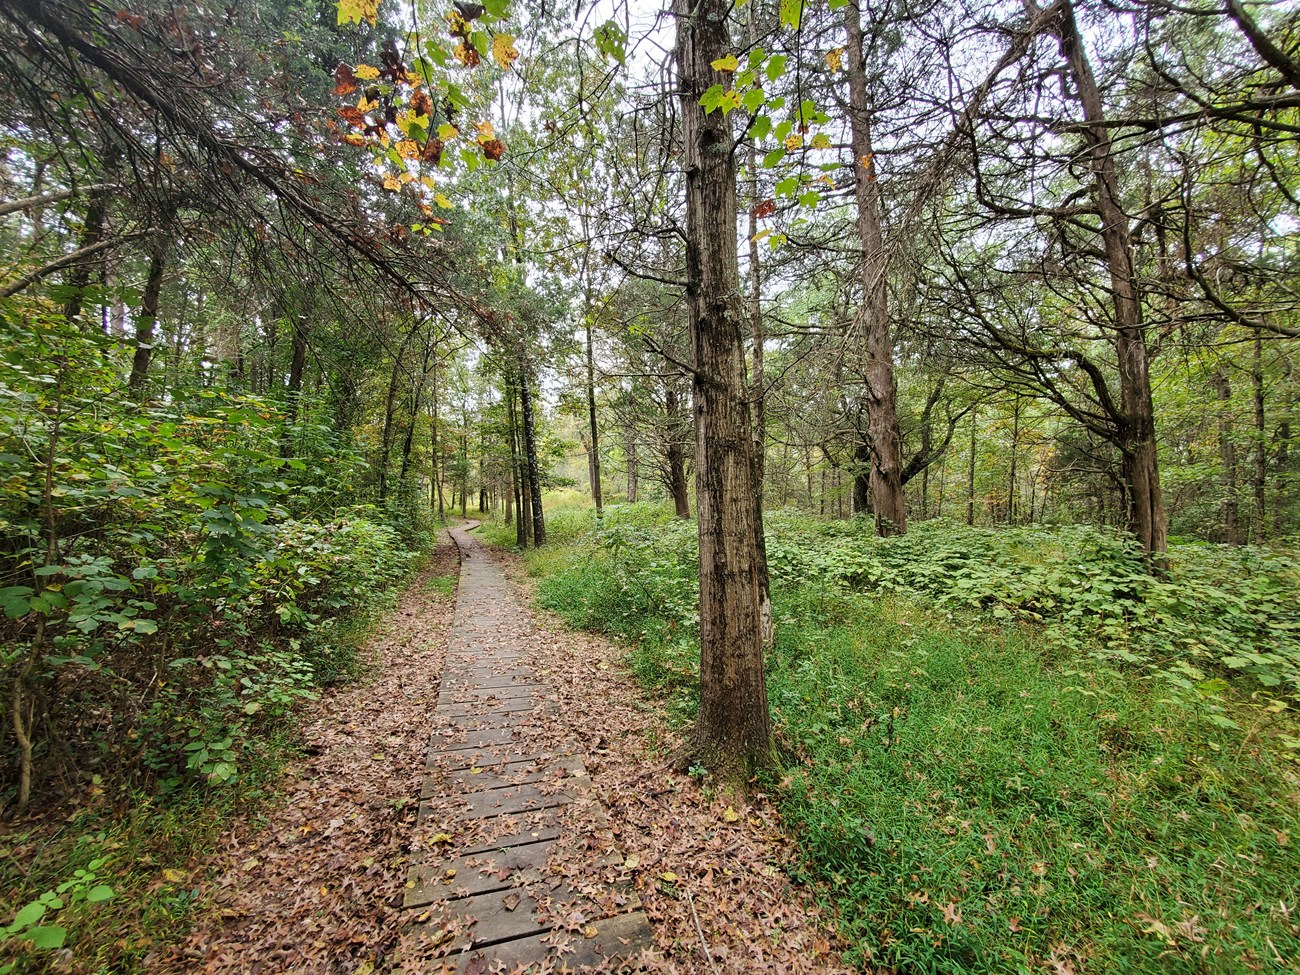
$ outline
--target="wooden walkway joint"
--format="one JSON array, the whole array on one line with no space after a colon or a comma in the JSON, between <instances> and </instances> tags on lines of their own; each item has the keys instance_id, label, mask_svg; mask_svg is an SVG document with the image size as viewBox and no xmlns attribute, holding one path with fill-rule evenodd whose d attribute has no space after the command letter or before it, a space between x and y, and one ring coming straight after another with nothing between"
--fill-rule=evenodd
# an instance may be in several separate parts
<instances>
[{"instance_id":1,"label":"wooden walkway joint","mask_svg":"<svg viewBox=\"0 0 1300 975\"><path fill-rule=\"evenodd\" d=\"M621 854L593 840L609 826L579 754L558 754L539 746L530 726L544 713L554 713L554 696L527 661L522 648L532 634L504 576L468 532L474 524L450 530L461 552L460 586L421 795L420 822L434 844L427 860L412 867L404 898L411 928L426 927L426 936L442 943L448 970L466 974L491 971L495 962L529 965L549 961L558 971L610 965L613 958L633 964L643 949L654 948L648 921L626 877Z\"/></svg>"}]
</instances>

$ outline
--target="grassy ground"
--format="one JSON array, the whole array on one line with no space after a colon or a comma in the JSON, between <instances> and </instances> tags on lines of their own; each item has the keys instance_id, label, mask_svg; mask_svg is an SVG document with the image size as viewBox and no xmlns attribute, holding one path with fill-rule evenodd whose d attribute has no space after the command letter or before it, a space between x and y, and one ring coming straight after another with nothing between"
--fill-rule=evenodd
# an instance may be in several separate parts
<instances>
[{"instance_id":1,"label":"grassy ground","mask_svg":"<svg viewBox=\"0 0 1300 975\"><path fill-rule=\"evenodd\" d=\"M778 520L772 532L778 642L769 660L769 695L784 757L769 783L803 852L803 877L835 908L860 960L910 973L1295 971L1300 954L1300 824L1293 723L1274 698L1270 709L1250 704L1217 676L1180 690L1167 673L1118 657L1079 624L1065 641L1047 624L1010 621L1003 602L978 613L942 602L941 568L956 573L951 536L921 586L848 584L791 564L816 560L825 549L783 530ZM597 533L572 499L554 517L553 547L526 555L543 603L575 624L627 639L635 671L682 721L692 716L696 663L691 542L695 526L674 524L666 511L640 506L613 507ZM1028 564L1035 558L1028 537L1015 540ZM487 525L487 537L512 542L500 529ZM1058 554L1069 537L1048 539ZM1214 696L1195 688L1214 680Z\"/></svg>"}]
</instances>

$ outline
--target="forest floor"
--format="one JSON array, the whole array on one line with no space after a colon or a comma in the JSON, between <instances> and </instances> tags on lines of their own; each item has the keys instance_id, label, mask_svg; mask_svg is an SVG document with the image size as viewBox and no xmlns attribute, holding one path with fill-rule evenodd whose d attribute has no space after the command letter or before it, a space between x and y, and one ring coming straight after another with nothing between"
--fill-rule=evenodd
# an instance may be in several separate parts
<instances>
[{"instance_id":1,"label":"forest floor","mask_svg":"<svg viewBox=\"0 0 1300 975\"><path fill-rule=\"evenodd\" d=\"M433 560L370 642L371 672L362 683L332 691L315 704L307 727L308 754L288 772L281 801L236 823L210 862L193 864L194 885L211 906L183 944L156 953L150 970L161 975L183 972L403 973L413 975L444 970L436 955L441 943L427 912L402 911L409 871L420 861L436 876L446 840L417 823L417 808L454 614L444 581L456 569L457 551L444 535ZM507 604L529 636L516 651L546 686L548 707L531 714L527 733L539 752L581 755L592 793L605 812L604 834L622 859L618 878L649 919L655 946L640 959L643 970L670 973L848 973L833 922L785 878L792 851L775 810L761 792L741 802L671 767L678 744L657 704L638 689L619 648L592 636L567 632L554 620L527 608L528 600L509 595ZM516 590L528 584L517 556L475 545L505 571ZM560 830L560 842L588 843L563 854L570 863L602 857L580 830ZM474 962L467 971L507 970L505 964ZM550 961L526 970L555 970Z\"/></svg>"}]
</instances>

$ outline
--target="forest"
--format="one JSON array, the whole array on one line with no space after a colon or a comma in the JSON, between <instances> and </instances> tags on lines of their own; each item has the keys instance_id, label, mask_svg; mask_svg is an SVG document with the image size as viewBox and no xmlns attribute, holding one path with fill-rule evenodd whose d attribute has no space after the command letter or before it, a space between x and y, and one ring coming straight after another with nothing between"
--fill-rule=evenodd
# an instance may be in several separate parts
<instances>
[{"instance_id":1,"label":"forest","mask_svg":"<svg viewBox=\"0 0 1300 975\"><path fill-rule=\"evenodd\" d=\"M909 972L1286 972L1300 960L1300 8L1285 0L675 0L670 4L527 0L247 0L214 6L161 0L0 0L0 66L11 91L0 119L0 890L0 972L170 972L159 959L215 910L193 882L231 824L273 808L304 742L304 713L377 678L367 642L417 592L450 599L455 579L435 555L444 525L471 518L502 558L519 558L538 606L621 647L628 675L679 739L671 761L710 801L771 803L792 848L790 882L827 913L849 970ZM394 971L397 957L367 942L292 971Z\"/></svg>"}]
</instances>

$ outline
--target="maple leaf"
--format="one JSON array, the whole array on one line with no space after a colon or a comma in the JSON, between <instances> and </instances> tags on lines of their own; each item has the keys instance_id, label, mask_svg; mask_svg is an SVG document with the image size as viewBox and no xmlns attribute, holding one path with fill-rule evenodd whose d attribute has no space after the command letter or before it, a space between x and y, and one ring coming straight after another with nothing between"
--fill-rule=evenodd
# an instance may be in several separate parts
<instances>
[{"instance_id":1,"label":"maple leaf","mask_svg":"<svg viewBox=\"0 0 1300 975\"><path fill-rule=\"evenodd\" d=\"M350 67L347 63L340 62L335 71L334 77L335 81L334 94L338 96L347 96L357 91L357 80Z\"/></svg>"},{"instance_id":2,"label":"maple leaf","mask_svg":"<svg viewBox=\"0 0 1300 975\"><path fill-rule=\"evenodd\" d=\"M363 135L356 133L348 133L343 140L346 144L358 147L366 146L366 140Z\"/></svg>"},{"instance_id":3,"label":"maple leaf","mask_svg":"<svg viewBox=\"0 0 1300 975\"><path fill-rule=\"evenodd\" d=\"M414 159L420 156L421 152L420 146L415 141L408 139L399 141L394 148L402 158L410 159Z\"/></svg>"},{"instance_id":4,"label":"maple leaf","mask_svg":"<svg viewBox=\"0 0 1300 975\"><path fill-rule=\"evenodd\" d=\"M498 34L493 37L492 48L493 58L501 69L508 69L513 62L518 59L519 53L514 44L515 37L507 34Z\"/></svg>"},{"instance_id":5,"label":"maple leaf","mask_svg":"<svg viewBox=\"0 0 1300 975\"><path fill-rule=\"evenodd\" d=\"M723 72L733 72L737 70L739 66L739 62L734 54L729 54L711 62L711 67L716 70Z\"/></svg>"},{"instance_id":6,"label":"maple leaf","mask_svg":"<svg viewBox=\"0 0 1300 975\"><path fill-rule=\"evenodd\" d=\"M755 218L760 219L770 216L776 213L776 205L774 199L769 198L758 203L754 209L754 214Z\"/></svg>"},{"instance_id":7,"label":"maple leaf","mask_svg":"<svg viewBox=\"0 0 1300 975\"><path fill-rule=\"evenodd\" d=\"M839 46L829 51L825 54L825 58L830 71L834 73L840 70L842 62L843 48Z\"/></svg>"},{"instance_id":8,"label":"maple leaf","mask_svg":"<svg viewBox=\"0 0 1300 975\"><path fill-rule=\"evenodd\" d=\"M453 56L462 64L467 67L472 68L476 67L481 61L480 55L475 47L463 42L454 47Z\"/></svg>"},{"instance_id":9,"label":"maple leaf","mask_svg":"<svg viewBox=\"0 0 1300 975\"><path fill-rule=\"evenodd\" d=\"M366 124L365 116L361 110L351 105L338 108L338 114L347 122L354 127L360 128Z\"/></svg>"},{"instance_id":10,"label":"maple leaf","mask_svg":"<svg viewBox=\"0 0 1300 975\"><path fill-rule=\"evenodd\" d=\"M504 156L506 149L505 143L498 139L491 139L481 144L483 154L486 158L494 161L498 161Z\"/></svg>"},{"instance_id":11,"label":"maple leaf","mask_svg":"<svg viewBox=\"0 0 1300 975\"><path fill-rule=\"evenodd\" d=\"M432 116L434 108L431 98L425 91L417 91L412 97L409 104L411 111L417 115Z\"/></svg>"},{"instance_id":12,"label":"maple leaf","mask_svg":"<svg viewBox=\"0 0 1300 975\"><path fill-rule=\"evenodd\" d=\"M355 78L365 81L369 81L377 79L380 73L378 69L368 64L358 64L353 71Z\"/></svg>"},{"instance_id":13,"label":"maple leaf","mask_svg":"<svg viewBox=\"0 0 1300 975\"><path fill-rule=\"evenodd\" d=\"M402 185L397 178L390 174L385 174L382 183L384 189L393 192L399 191Z\"/></svg>"},{"instance_id":14,"label":"maple leaf","mask_svg":"<svg viewBox=\"0 0 1300 975\"><path fill-rule=\"evenodd\" d=\"M432 138L426 141L420 156L421 160L436 165L440 163L443 146L442 140L436 138ZM472 769L470 774L476 774L477 770Z\"/></svg>"}]
</instances>

